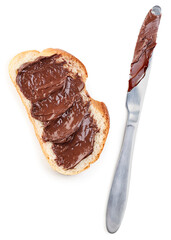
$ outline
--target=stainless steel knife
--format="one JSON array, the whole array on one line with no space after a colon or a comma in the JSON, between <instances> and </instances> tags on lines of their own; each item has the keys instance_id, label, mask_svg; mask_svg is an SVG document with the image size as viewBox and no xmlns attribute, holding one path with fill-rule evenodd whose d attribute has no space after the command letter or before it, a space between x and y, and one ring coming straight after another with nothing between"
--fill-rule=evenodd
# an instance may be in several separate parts
<instances>
[{"instance_id":1,"label":"stainless steel knife","mask_svg":"<svg viewBox=\"0 0 171 240\"><path fill-rule=\"evenodd\" d=\"M128 196L131 168L131 163L133 150L137 127L145 93L146 87L148 81L151 64L152 57L151 55L145 75L146 76L138 76L142 79L137 86L127 93L127 97L126 104L128 114L123 141L119 158L117 163L115 172L114 177L111 188L107 207L106 220L106 226L109 233L115 233L119 228L121 224L125 210ZM161 9L159 6L155 6L151 9L151 13L157 16L161 15Z\"/></svg>"}]
</instances>

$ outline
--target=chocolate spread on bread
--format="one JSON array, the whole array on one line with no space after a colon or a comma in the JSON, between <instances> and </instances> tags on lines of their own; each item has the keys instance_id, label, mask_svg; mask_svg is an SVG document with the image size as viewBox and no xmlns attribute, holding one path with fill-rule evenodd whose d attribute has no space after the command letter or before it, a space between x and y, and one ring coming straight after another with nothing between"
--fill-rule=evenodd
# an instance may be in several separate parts
<instances>
[{"instance_id":1,"label":"chocolate spread on bread","mask_svg":"<svg viewBox=\"0 0 171 240\"><path fill-rule=\"evenodd\" d=\"M160 21L161 15L154 15L150 9L144 21L139 34L135 49L134 54L133 60L131 65L130 74L129 86L128 91L130 91L142 80L145 75L149 62L149 60L151 57L156 44L157 33Z\"/></svg>"},{"instance_id":2,"label":"chocolate spread on bread","mask_svg":"<svg viewBox=\"0 0 171 240\"><path fill-rule=\"evenodd\" d=\"M21 91L26 98L32 102L31 113L32 117L42 122L44 127L42 137L45 142L52 142L52 149L56 156L56 163L65 169L69 169L73 168L81 161L93 152L95 135L98 131L96 123L92 116L90 116L89 109L90 101L84 102L80 93L84 87L84 83L78 74L71 74L71 71L66 66L66 61L62 60L58 61L61 56L56 54L49 57L39 57L34 61L23 64L18 70L16 81Z\"/></svg>"}]
</instances>

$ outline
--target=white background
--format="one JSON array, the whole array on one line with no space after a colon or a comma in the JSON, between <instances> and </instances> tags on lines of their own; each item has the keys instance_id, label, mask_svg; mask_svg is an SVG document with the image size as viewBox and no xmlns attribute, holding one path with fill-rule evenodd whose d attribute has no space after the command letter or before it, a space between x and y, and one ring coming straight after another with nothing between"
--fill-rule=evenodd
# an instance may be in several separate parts
<instances>
[{"instance_id":1,"label":"white background","mask_svg":"<svg viewBox=\"0 0 171 240\"><path fill-rule=\"evenodd\" d=\"M0 3L0 105L0 147L0 239L4 240L57 239L64 240L73 239L77 240L98 239L108 240L113 239L120 240L129 239L133 240L156 239L171 239L170 223L171 215L171 95L171 46L171 1L155 1L151 0L107 1L61 1L57 0L39 1L32 0L26 1L19 0L11 1L7 0ZM88 71L87 89L92 97L106 103L110 114L111 124L110 132L103 152L99 160L87 170L76 176L63 176L53 171L44 157L22 103L8 76L8 63L13 56L22 51L29 50L42 50L49 47L64 49L79 58L85 65ZM161 5L163 15L161 21L157 42L158 42L153 58L152 68L146 94L138 130L133 158L132 173L128 204L122 226L116 234L112 235L107 232L105 226L105 217L107 201L115 166L120 150L126 118L125 104L130 65L139 29L149 9L156 4Z\"/></svg>"}]
</instances>

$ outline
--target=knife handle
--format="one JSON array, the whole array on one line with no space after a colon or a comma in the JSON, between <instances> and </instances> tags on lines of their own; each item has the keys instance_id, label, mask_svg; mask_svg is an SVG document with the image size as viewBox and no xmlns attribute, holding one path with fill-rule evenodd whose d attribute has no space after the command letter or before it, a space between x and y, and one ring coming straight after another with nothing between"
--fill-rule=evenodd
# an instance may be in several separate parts
<instances>
[{"instance_id":1,"label":"knife handle","mask_svg":"<svg viewBox=\"0 0 171 240\"><path fill-rule=\"evenodd\" d=\"M120 226L123 216L125 211L128 193L129 187L130 178L131 166L131 161L134 144L135 137L136 131L136 123L131 123L130 120L129 115L128 118L127 123L126 125L124 137L123 141L119 158L117 164L114 177L111 188L108 202L106 220L106 224L107 230L111 233L113 233L117 231Z\"/></svg>"}]
</instances>

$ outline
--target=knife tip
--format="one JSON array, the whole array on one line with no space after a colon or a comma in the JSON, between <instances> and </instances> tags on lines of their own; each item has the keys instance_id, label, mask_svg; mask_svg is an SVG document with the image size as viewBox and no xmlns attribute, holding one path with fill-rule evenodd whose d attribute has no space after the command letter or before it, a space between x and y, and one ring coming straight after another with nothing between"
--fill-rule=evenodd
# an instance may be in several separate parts
<instances>
[{"instance_id":1,"label":"knife tip","mask_svg":"<svg viewBox=\"0 0 171 240\"><path fill-rule=\"evenodd\" d=\"M156 5L152 8L151 12L153 12L151 13L157 16L161 15L161 7L157 5Z\"/></svg>"}]
</instances>

